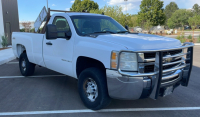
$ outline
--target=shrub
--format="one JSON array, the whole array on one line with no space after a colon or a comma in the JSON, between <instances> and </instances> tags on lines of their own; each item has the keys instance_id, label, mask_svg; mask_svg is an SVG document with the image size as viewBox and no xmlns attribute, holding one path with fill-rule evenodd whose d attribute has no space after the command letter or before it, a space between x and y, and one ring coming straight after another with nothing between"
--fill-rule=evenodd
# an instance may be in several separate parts
<instances>
[{"instance_id":1,"label":"shrub","mask_svg":"<svg viewBox=\"0 0 200 117\"><path fill-rule=\"evenodd\" d=\"M191 33L187 38L190 39L192 39Z\"/></svg>"},{"instance_id":2,"label":"shrub","mask_svg":"<svg viewBox=\"0 0 200 117\"><path fill-rule=\"evenodd\" d=\"M199 37L197 39L197 43L200 43L200 34Z\"/></svg>"},{"instance_id":3,"label":"shrub","mask_svg":"<svg viewBox=\"0 0 200 117\"><path fill-rule=\"evenodd\" d=\"M1 36L2 40L1 45L2 43L3 48L7 47L8 43L7 42L7 37L5 36Z\"/></svg>"},{"instance_id":4,"label":"shrub","mask_svg":"<svg viewBox=\"0 0 200 117\"><path fill-rule=\"evenodd\" d=\"M181 35L181 39L185 39L185 36L183 35Z\"/></svg>"},{"instance_id":5,"label":"shrub","mask_svg":"<svg viewBox=\"0 0 200 117\"><path fill-rule=\"evenodd\" d=\"M175 38L181 41L181 43L184 43L185 41L185 36L183 35L179 35Z\"/></svg>"},{"instance_id":6,"label":"shrub","mask_svg":"<svg viewBox=\"0 0 200 117\"><path fill-rule=\"evenodd\" d=\"M23 28L19 30L21 31L19 32L25 32L25 28Z\"/></svg>"},{"instance_id":7,"label":"shrub","mask_svg":"<svg viewBox=\"0 0 200 117\"><path fill-rule=\"evenodd\" d=\"M181 39L181 36L179 35L175 38L179 40Z\"/></svg>"},{"instance_id":8,"label":"shrub","mask_svg":"<svg viewBox=\"0 0 200 117\"><path fill-rule=\"evenodd\" d=\"M191 40L190 38L189 42L193 42L192 38Z\"/></svg>"}]
</instances>

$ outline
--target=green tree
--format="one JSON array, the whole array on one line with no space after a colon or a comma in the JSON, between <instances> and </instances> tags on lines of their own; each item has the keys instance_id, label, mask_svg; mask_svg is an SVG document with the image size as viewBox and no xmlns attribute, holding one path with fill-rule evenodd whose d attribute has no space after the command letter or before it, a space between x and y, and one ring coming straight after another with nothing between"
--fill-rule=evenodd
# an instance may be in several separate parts
<instances>
[{"instance_id":1,"label":"green tree","mask_svg":"<svg viewBox=\"0 0 200 117\"><path fill-rule=\"evenodd\" d=\"M71 9L70 7L70 11L80 12L85 11L91 12L89 11L94 10L99 9L99 5L95 2L91 0L82 0L84 1L79 0L75 0L74 3L73 2Z\"/></svg>"},{"instance_id":2,"label":"green tree","mask_svg":"<svg viewBox=\"0 0 200 117\"><path fill-rule=\"evenodd\" d=\"M196 15L200 15L200 6L198 4L194 4L193 9L193 13Z\"/></svg>"},{"instance_id":3,"label":"green tree","mask_svg":"<svg viewBox=\"0 0 200 117\"><path fill-rule=\"evenodd\" d=\"M80 7L81 5L81 0L75 0L74 3L73 2L71 9L70 7L70 11L81 11Z\"/></svg>"},{"instance_id":4,"label":"green tree","mask_svg":"<svg viewBox=\"0 0 200 117\"><path fill-rule=\"evenodd\" d=\"M173 21L171 17L169 20L168 18L167 24L170 29L174 29L176 26L177 25L175 21L174 20Z\"/></svg>"},{"instance_id":5,"label":"green tree","mask_svg":"<svg viewBox=\"0 0 200 117\"><path fill-rule=\"evenodd\" d=\"M140 12L138 14L138 22L143 24L148 21L148 22L150 21L153 26L162 25L165 23L166 15L165 17L163 6L163 4L164 6L163 1L157 0L142 0L140 7Z\"/></svg>"},{"instance_id":6,"label":"green tree","mask_svg":"<svg viewBox=\"0 0 200 117\"><path fill-rule=\"evenodd\" d=\"M130 19L131 22L129 26L134 27L139 26L138 21L137 23L138 17L137 15L132 15Z\"/></svg>"},{"instance_id":7,"label":"green tree","mask_svg":"<svg viewBox=\"0 0 200 117\"><path fill-rule=\"evenodd\" d=\"M104 6L103 8L94 10L91 10L90 13L102 14L103 13L108 16L112 17L114 19L122 25L124 26L127 25L130 27L134 27L140 25L137 22L138 17L137 15L125 14L123 13L122 8L123 7L117 6Z\"/></svg>"},{"instance_id":8,"label":"green tree","mask_svg":"<svg viewBox=\"0 0 200 117\"><path fill-rule=\"evenodd\" d=\"M170 4L168 4L165 8L164 12L166 16L166 20L169 20L167 19L171 18L172 14L177 10L179 9L178 5L174 2L170 2Z\"/></svg>"},{"instance_id":9,"label":"green tree","mask_svg":"<svg viewBox=\"0 0 200 117\"><path fill-rule=\"evenodd\" d=\"M124 26L126 25L130 26L130 24L127 24L132 22L128 19L126 19L131 17L131 15L127 14L123 14L122 9L122 7L118 6L104 6L104 7L98 10L98 9L95 10L91 10L90 13L102 14L103 13L108 16L112 17L114 19L122 25Z\"/></svg>"},{"instance_id":10,"label":"green tree","mask_svg":"<svg viewBox=\"0 0 200 117\"><path fill-rule=\"evenodd\" d=\"M153 25L151 21L149 20L147 20L144 25L145 30L149 31L147 32L150 33L150 30Z\"/></svg>"},{"instance_id":11,"label":"green tree","mask_svg":"<svg viewBox=\"0 0 200 117\"><path fill-rule=\"evenodd\" d=\"M176 11L172 14L171 19L170 17L167 23L167 24L170 28L181 27L182 27L183 29L184 25L188 25L188 21L189 17L192 17L193 16L192 12L184 9L180 9Z\"/></svg>"},{"instance_id":12,"label":"green tree","mask_svg":"<svg viewBox=\"0 0 200 117\"><path fill-rule=\"evenodd\" d=\"M191 27L192 27L193 33L193 40L194 38L194 31L197 25L200 25L200 15L196 15L193 17L189 18L188 22Z\"/></svg>"},{"instance_id":13,"label":"green tree","mask_svg":"<svg viewBox=\"0 0 200 117\"><path fill-rule=\"evenodd\" d=\"M19 30L21 31L19 32L25 32L25 28L23 28Z\"/></svg>"}]
</instances>

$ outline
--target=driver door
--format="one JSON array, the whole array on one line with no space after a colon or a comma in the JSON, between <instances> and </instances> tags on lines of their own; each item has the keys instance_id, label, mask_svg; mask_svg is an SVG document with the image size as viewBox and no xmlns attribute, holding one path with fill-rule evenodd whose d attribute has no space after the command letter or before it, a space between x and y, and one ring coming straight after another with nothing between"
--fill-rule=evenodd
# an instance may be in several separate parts
<instances>
[{"instance_id":1,"label":"driver door","mask_svg":"<svg viewBox=\"0 0 200 117\"><path fill-rule=\"evenodd\" d=\"M74 38L72 33L72 36L68 39L66 39L64 31L65 32L71 32L70 27L66 18L64 17L55 17L53 23L56 27L58 32L61 31L63 32L59 33L58 34L58 38L56 39L46 39L46 36L43 43L43 54L44 60L46 67L50 69L67 75L72 76L72 64L73 50L73 46ZM64 38L61 38L62 37Z\"/></svg>"}]
</instances>

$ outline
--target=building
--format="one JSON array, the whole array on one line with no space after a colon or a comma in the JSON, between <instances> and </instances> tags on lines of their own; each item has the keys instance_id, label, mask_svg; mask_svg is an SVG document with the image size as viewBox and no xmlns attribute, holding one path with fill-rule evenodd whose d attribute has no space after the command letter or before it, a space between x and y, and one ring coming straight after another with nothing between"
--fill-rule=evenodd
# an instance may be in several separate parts
<instances>
[{"instance_id":1,"label":"building","mask_svg":"<svg viewBox=\"0 0 200 117\"><path fill-rule=\"evenodd\" d=\"M25 21L26 22L30 22L30 29L34 28L34 23L36 22L32 21ZM20 29L23 29L24 27L22 24L24 21L20 21L19 23Z\"/></svg>"},{"instance_id":2,"label":"building","mask_svg":"<svg viewBox=\"0 0 200 117\"><path fill-rule=\"evenodd\" d=\"M17 0L0 0L0 36L4 35L8 38L7 42L8 40L8 45L11 45L12 43L11 36L12 32L19 32L19 23L18 8L18 4ZM1 37L0 40L1 42ZM1 48L1 43L0 46Z\"/></svg>"}]
</instances>

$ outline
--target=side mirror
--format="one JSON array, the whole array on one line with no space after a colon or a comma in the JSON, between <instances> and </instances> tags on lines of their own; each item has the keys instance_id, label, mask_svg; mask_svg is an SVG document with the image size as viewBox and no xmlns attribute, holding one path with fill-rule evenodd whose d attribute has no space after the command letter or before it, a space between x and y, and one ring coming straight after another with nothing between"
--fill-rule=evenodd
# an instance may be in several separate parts
<instances>
[{"instance_id":1,"label":"side mirror","mask_svg":"<svg viewBox=\"0 0 200 117\"><path fill-rule=\"evenodd\" d=\"M49 23L46 27L46 39L57 39L57 30L56 25L50 24Z\"/></svg>"},{"instance_id":2,"label":"side mirror","mask_svg":"<svg viewBox=\"0 0 200 117\"><path fill-rule=\"evenodd\" d=\"M69 31L65 33L66 39L69 40L70 39L72 35L71 31Z\"/></svg>"},{"instance_id":3,"label":"side mirror","mask_svg":"<svg viewBox=\"0 0 200 117\"><path fill-rule=\"evenodd\" d=\"M126 28L129 32L129 27L126 25L125 24L125 30Z\"/></svg>"}]
</instances>

